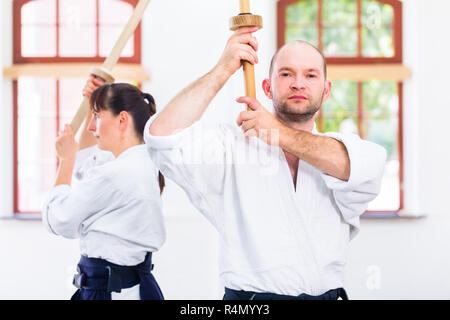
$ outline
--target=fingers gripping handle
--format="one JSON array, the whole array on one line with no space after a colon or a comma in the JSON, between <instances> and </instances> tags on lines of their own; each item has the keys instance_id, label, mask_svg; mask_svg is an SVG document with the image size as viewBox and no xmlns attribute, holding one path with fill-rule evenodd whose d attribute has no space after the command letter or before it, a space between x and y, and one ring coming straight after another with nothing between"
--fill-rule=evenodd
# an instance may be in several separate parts
<instances>
[{"instance_id":1,"label":"fingers gripping handle","mask_svg":"<svg viewBox=\"0 0 450 320\"><path fill-rule=\"evenodd\" d=\"M89 100L87 97L83 97L81 104L72 120L71 125L74 135L78 131L89 112ZM95 67L91 69L91 74L98 78L102 79L106 83L114 83L114 77L105 69L101 67L96 69Z\"/></svg>"},{"instance_id":2,"label":"fingers gripping handle","mask_svg":"<svg viewBox=\"0 0 450 320\"><path fill-rule=\"evenodd\" d=\"M240 6L241 14L230 19L230 30L234 31L241 27L256 26L261 29L263 25L262 21L262 17L257 15L252 15L250 12L250 7L249 0L240 0ZM255 80L254 67L251 63L247 61L243 61L243 66L245 82L246 95L253 98L256 98ZM248 105L246 109L250 109Z\"/></svg>"},{"instance_id":3,"label":"fingers gripping handle","mask_svg":"<svg viewBox=\"0 0 450 320\"><path fill-rule=\"evenodd\" d=\"M110 77L110 72L116 64L126 44L136 29L150 1L151 0L139 0L133 13L110 53L104 62L102 68L97 68L96 71L100 70L99 72L91 71L93 75L100 77L107 83L114 82L114 78ZM89 103L88 99L84 97L82 102L78 110L71 123L74 134L78 131L89 111Z\"/></svg>"}]
</instances>

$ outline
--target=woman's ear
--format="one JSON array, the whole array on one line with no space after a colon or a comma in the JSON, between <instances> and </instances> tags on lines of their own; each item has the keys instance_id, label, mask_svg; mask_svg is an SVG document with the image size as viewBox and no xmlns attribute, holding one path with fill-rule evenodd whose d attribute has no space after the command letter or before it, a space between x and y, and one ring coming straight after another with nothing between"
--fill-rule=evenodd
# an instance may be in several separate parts
<instances>
[{"instance_id":1,"label":"woman's ear","mask_svg":"<svg viewBox=\"0 0 450 320\"><path fill-rule=\"evenodd\" d=\"M119 118L119 128L121 131L125 131L127 128L129 124L129 116L128 112L124 111L121 111L118 116Z\"/></svg>"},{"instance_id":2,"label":"woman's ear","mask_svg":"<svg viewBox=\"0 0 450 320\"><path fill-rule=\"evenodd\" d=\"M267 98L272 99L272 97L271 86L270 79L265 78L262 83L262 87L264 92L267 97Z\"/></svg>"}]
</instances>

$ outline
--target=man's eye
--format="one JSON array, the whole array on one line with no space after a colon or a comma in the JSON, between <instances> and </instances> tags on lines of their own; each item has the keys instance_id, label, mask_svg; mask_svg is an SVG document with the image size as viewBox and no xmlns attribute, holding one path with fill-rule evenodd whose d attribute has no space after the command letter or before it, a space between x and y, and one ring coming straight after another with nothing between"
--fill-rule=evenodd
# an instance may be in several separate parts
<instances>
[{"instance_id":1,"label":"man's eye","mask_svg":"<svg viewBox=\"0 0 450 320\"><path fill-rule=\"evenodd\" d=\"M291 75L288 73L282 73L281 76L283 77L287 77Z\"/></svg>"},{"instance_id":2,"label":"man's eye","mask_svg":"<svg viewBox=\"0 0 450 320\"><path fill-rule=\"evenodd\" d=\"M309 73L308 78L316 78L316 75L314 74L310 74Z\"/></svg>"}]
</instances>

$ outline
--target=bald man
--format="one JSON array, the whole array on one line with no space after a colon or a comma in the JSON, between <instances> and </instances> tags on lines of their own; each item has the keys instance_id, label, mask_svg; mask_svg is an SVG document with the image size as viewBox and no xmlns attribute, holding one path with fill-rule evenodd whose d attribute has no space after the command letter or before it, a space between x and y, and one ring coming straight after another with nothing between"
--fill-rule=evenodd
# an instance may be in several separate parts
<instances>
[{"instance_id":1,"label":"bald man","mask_svg":"<svg viewBox=\"0 0 450 320\"><path fill-rule=\"evenodd\" d=\"M226 124L210 129L199 121L210 102L230 77L240 68L242 59L257 64L258 41L251 35L257 28L241 28L231 36L217 65L207 74L183 90L156 116L149 120L144 133L150 155L163 174L181 186L198 209L216 228L220 236L220 276L225 288L224 299L348 299L343 285L348 243L359 231L359 217L379 192L386 155L384 148L373 143L361 140L356 134L320 133L315 129L314 120L323 102L331 95L331 83L326 78L326 64L323 55L314 47L306 42L298 41L283 46L275 55L271 64L269 76L262 84L265 95L273 101L274 113L270 112L254 98L240 97L237 101L250 106L251 110L240 112L236 125Z\"/></svg>"}]
</instances>

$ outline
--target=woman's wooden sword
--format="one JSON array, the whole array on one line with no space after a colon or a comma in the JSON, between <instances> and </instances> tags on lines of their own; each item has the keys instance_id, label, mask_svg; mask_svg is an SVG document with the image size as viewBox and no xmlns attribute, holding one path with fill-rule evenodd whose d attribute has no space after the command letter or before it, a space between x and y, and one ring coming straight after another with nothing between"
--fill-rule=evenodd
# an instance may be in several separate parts
<instances>
[{"instance_id":1,"label":"woman's wooden sword","mask_svg":"<svg viewBox=\"0 0 450 320\"><path fill-rule=\"evenodd\" d=\"M111 74L112 70L117 63L122 52L126 44L133 34L141 20L144 13L150 1L151 0L140 0L128 22L115 44L113 48L101 67L95 67L91 70L91 74L103 80L107 83L114 83L114 78ZM89 100L85 96L80 106L71 123L74 134L78 131L81 125L89 112Z\"/></svg>"}]
</instances>

